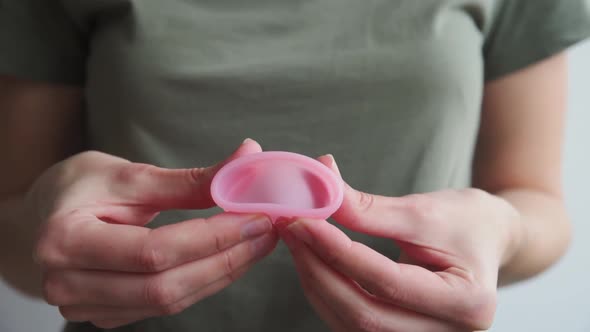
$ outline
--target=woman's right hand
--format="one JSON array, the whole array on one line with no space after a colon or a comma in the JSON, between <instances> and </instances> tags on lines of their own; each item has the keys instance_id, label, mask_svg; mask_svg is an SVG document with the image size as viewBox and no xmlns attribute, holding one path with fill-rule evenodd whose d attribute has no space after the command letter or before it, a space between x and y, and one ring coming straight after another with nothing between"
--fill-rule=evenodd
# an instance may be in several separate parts
<instances>
[{"instance_id":1,"label":"woman's right hand","mask_svg":"<svg viewBox=\"0 0 590 332\"><path fill-rule=\"evenodd\" d=\"M155 217L160 211L172 209L201 209L213 206L209 188L212 177L223 163L209 168L174 170L136 163L98 152L84 152L60 163L45 172L33 186L26 199L28 211L40 224L40 232L33 255L42 268L44 296L48 303L58 306L62 315L69 321L90 321L101 328L111 328L154 316L176 314L198 301L223 289L243 274L257 261L272 251L278 240L269 219L264 216L221 214L208 219L189 220L151 230L143 226ZM247 139L226 161L242 155L261 151L260 145Z\"/></svg>"}]
</instances>

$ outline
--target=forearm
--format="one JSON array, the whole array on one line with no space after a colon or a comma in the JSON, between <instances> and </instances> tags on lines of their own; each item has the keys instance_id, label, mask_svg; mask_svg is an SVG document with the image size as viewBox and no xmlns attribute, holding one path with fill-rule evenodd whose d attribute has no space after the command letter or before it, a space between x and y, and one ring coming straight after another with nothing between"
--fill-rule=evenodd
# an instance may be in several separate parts
<instances>
[{"instance_id":1,"label":"forearm","mask_svg":"<svg viewBox=\"0 0 590 332\"><path fill-rule=\"evenodd\" d=\"M35 81L29 81L0 75L0 149L2 156L0 167L0 243L2 247L0 251L0 277L16 288L30 295L40 295L39 272L32 259L32 249L38 227L36 218L26 217L29 212L25 207L23 196L37 179L50 167L60 161L84 149L84 93L82 88Z\"/></svg>"},{"instance_id":2,"label":"forearm","mask_svg":"<svg viewBox=\"0 0 590 332\"><path fill-rule=\"evenodd\" d=\"M32 253L36 235L37 227L32 218L27 217L27 212L24 206L24 202L23 195L16 196L0 201L0 224L4 230L0 234L0 243L2 243L2 250L0 250L0 277L6 282L21 292L34 297L41 297L42 294L41 289L40 270L33 260Z\"/></svg>"},{"instance_id":3,"label":"forearm","mask_svg":"<svg viewBox=\"0 0 590 332\"><path fill-rule=\"evenodd\" d=\"M523 189L513 189L495 193L500 197L512 204L520 213L520 225L514 228L515 249L508 260L504 262L500 269L499 284L501 286L520 281L534 276L544 271L556 262L567 250L571 235L571 226L561 197L538 191Z\"/></svg>"}]
</instances>

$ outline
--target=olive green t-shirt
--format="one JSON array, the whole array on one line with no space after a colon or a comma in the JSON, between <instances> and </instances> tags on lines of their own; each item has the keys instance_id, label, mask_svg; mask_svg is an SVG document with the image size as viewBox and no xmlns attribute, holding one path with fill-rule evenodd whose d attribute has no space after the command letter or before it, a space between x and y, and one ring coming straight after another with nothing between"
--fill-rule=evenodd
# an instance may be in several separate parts
<instances>
[{"instance_id":1,"label":"olive green t-shirt","mask_svg":"<svg viewBox=\"0 0 590 332\"><path fill-rule=\"evenodd\" d=\"M190 167L208 165L224 158L246 137L256 138L266 150L287 150L314 156L333 153L346 180L355 187L374 194L395 195L469 186L471 162L478 126L484 84L555 54L590 34L588 0L144 0L0 0L0 73L37 80L85 87L88 147L134 160L166 167ZM175 316L145 320L115 331L285 331L326 331L326 327L310 308L302 294L290 256L283 245L232 286ZM351 233L353 237L394 258L397 252L391 241ZM210 214L215 211L175 211L163 214L153 226ZM69 324L68 331L95 331L91 324Z\"/></svg>"}]
</instances>

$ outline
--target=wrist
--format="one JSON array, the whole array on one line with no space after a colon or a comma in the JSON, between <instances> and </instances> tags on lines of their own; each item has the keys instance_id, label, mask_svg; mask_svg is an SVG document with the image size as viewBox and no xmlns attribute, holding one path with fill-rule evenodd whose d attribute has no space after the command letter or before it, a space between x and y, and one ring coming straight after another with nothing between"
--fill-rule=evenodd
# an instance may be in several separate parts
<instances>
[{"instance_id":1,"label":"wrist","mask_svg":"<svg viewBox=\"0 0 590 332\"><path fill-rule=\"evenodd\" d=\"M526 231L522 216L518 210L506 199L500 196L499 196L509 207L512 210L504 220L505 237L504 246L500 259L500 268L510 264L513 260L516 257L526 241Z\"/></svg>"}]
</instances>

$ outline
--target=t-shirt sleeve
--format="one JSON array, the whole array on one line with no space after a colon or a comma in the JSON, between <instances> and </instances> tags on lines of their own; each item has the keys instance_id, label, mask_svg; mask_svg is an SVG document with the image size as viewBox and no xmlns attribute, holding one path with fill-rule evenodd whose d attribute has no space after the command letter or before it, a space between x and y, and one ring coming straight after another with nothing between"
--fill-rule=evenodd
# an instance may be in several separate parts
<instances>
[{"instance_id":1,"label":"t-shirt sleeve","mask_svg":"<svg viewBox=\"0 0 590 332\"><path fill-rule=\"evenodd\" d=\"M486 37L484 45L485 75L486 80L492 80L520 69L551 56L590 36L590 0L498 0L492 24Z\"/></svg>"},{"instance_id":2,"label":"t-shirt sleeve","mask_svg":"<svg viewBox=\"0 0 590 332\"><path fill-rule=\"evenodd\" d=\"M83 84L84 78L86 55L86 46L84 33L80 28L71 18L58 0L0 0L0 75L8 75L33 80L75 85Z\"/></svg>"}]
</instances>

